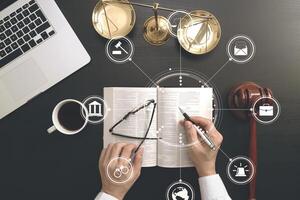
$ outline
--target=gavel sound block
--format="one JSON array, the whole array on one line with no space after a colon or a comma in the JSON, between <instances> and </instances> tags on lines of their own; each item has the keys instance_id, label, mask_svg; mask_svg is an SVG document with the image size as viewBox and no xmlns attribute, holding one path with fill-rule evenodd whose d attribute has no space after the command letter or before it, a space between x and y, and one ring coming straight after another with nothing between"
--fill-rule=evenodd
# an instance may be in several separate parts
<instances>
[{"instance_id":1,"label":"gavel sound block","mask_svg":"<svg viewBox=\"0 0 300 200\"><path fill-rule=\"evenodd\" d=\"M229 93L228 100L229 106L232 111L233 115L239 119L244 120L250 120L250 133L249 152L249 156L253 163L256 169L257 165L257 145L256 126L256 122L250 110L253 106L253 105L259 98L264 97L269 97L269 98L273 97L271 89L264 88L253 82L245 82L232 88ZM249 188L249 200L256 199L256 174L250 183Z\"/></svg>"}]
</instances>

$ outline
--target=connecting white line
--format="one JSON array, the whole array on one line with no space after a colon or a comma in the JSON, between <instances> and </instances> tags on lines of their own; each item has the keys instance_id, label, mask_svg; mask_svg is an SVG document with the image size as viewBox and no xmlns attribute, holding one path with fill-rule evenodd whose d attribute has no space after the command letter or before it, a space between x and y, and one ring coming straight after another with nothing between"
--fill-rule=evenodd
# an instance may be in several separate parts
<instances>
[{"instance_id":1,"label":"connecting white line","mask_svg":"<svg viewBox=\"0 0 300 200\"><path fill-rule=\"evenodd\" d=\"M211 81L225 66L232 60L230 59L229 59L222 65L221 69L220 67L218 71L214 73L212 77L208 79L204 85L208 85L206 84Z\"/></svg>"},{"instance_id":2,"label":"connecting white line","mask_svg":"<svg viewBox=\"0 0 300 200\"><path fill-rule=\"evenodd\" d=\"M158 87L160 86L156 84L143 70L131 59L128 61L131 61L144 75L157 87Z\"/></svg>"},{"instance_id":3,"label":"connecting white line","mask_svg":"<svg viewBox=\"0 0 300 200\"><path fill-rule=\"evenodd\" d=\"M182 173L181 160L181 148L179 148L179 158L180 162L179 175L181 181L182 179Z\"/></svg>"},{"instance_id":4,"label":"connecting white line","mask_svg":"<svg viewBox=\"0 0 300 200\"><path fill-rule=\"evenodd\" d=\"M182 58L181 49L181 45L180 47L180 77L182 74L181 75L182 70Z\"/></svg>"},{"instance_id":5,"label":"connecting white line","mask_svg":"<svg viewBox=\"0 0 300 200\"><path fill-rule=\"evenodd\" d=\"M230 160L228 161L232 161L232 157L231 159L219 146L218 150L219 148L220 152L224 153L222 154L224 155Z\"/></svg>"},{"instance_id":6,"label":"connecting white line","mask_svg":"<svg viewBox=\"0 0 300 200\"><path fill-rule=\"evenodd\" d=\"M207 108L210 110L240 110L244 111L242 110L247 111L252 111L251 107L250 109L245 109L231 108L217 109L211 108Z\"/></svg>"}]
</instances>

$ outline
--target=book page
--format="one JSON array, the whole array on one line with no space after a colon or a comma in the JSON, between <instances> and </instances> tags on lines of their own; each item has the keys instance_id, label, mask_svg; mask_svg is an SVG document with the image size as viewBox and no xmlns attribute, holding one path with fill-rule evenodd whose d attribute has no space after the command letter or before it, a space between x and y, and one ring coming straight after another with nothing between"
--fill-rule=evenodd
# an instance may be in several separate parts
<instances>
[{"instance_id":1,"label":"book page","mask_svg":"<svg viewBox=\"0 0 300 200\"><path fill-rule=\"evenodd\" d=\"M145 104L147 100L154 99L156 102L156 88L104 88L104 99L110 109L106 118L104 121L104 144L105 148L109 143L115 143L119 142L132 143L139 145L142 139L134 139L118 136L113 135L108 131L114 124L124 117L127 113L135 108ZM149 124L150 119L153 109L153 105L141 110L134 115L131 115L128 119L124 121L114 128L113 132L126 136L130 136L143 138L145 136L146 130ZM157 140L145 140L143 145L144 149L143 163L143 167L157 166ZM157 134L156 129L157 121L156 110L155 112L153 121L148 134L148 138L157 138Z\"/></svg>"},{"instance_id":2,"label":"book page","mask_svg":"<svg viewBox=\"0 0 300 200\"><path fill-rule=\"evenodd\" d=\"M212 88L158 88L158 123L159 137L162 137L158 141L158 166L165 167L175 168L176 167L189 167L193 166L193 165L188 156L187 151L189 147L184 147L188 145L183 127L179 123L179 121L184 119L183 115L179 112L178 106L180 106L185 112L191 116L201 116L212 120L213 92Z\"/></svg>"}]
</instances>

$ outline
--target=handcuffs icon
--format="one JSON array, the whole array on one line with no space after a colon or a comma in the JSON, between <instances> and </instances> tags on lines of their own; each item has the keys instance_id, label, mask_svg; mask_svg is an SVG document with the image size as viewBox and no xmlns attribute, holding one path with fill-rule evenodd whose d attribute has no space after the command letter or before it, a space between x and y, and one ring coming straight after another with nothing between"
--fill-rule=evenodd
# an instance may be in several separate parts
<instances>
[{"instance_id":1,"label":"handcuffs icon","mask_svg":"<svg viewBox=\"0 0 300 200\"><path fill-rule=\"evenodd\" d=\"M119 177L120 179L122 175L125 175L129 173L129 168L126 166L121 165L121 166L115 169L114 173L114 177L119 179Z\"/></svg>"}]
</instances>

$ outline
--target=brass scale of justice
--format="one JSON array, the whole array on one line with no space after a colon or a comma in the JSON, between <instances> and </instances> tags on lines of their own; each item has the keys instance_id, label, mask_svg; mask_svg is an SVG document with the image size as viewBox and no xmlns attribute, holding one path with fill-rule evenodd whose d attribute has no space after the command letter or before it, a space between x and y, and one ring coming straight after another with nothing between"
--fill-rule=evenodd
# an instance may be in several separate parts
<instances>
[{"instance_id":1,"label":"brass scale of justice","mask_svg":"<svg viewBox=\"0 0 300 200\"><path fill-rule=\"evenodd\" d=\"M143 37L149 44L158 46L166 43L171 36L171 29L172 27L168 19L158 14L158 10L173 12L185 13L180 19L177 28L177 38L181 46L187 51L193 54L197 54L198 55L207 53L213 50L217 45L221 36L221 27L216 17L212 14L203 10L195 10L188 13L181 11L160 6L158 2L151 5L133 2L126 0L102 0L97 3L93 11L92 19L93 25L98 34L103 37L108 39L112 39L125 36L130 33L134 26L136 21L136 14L133 5L152 9L155 15L150 17L144 23Z\"/></svg>"}]
</instances>

